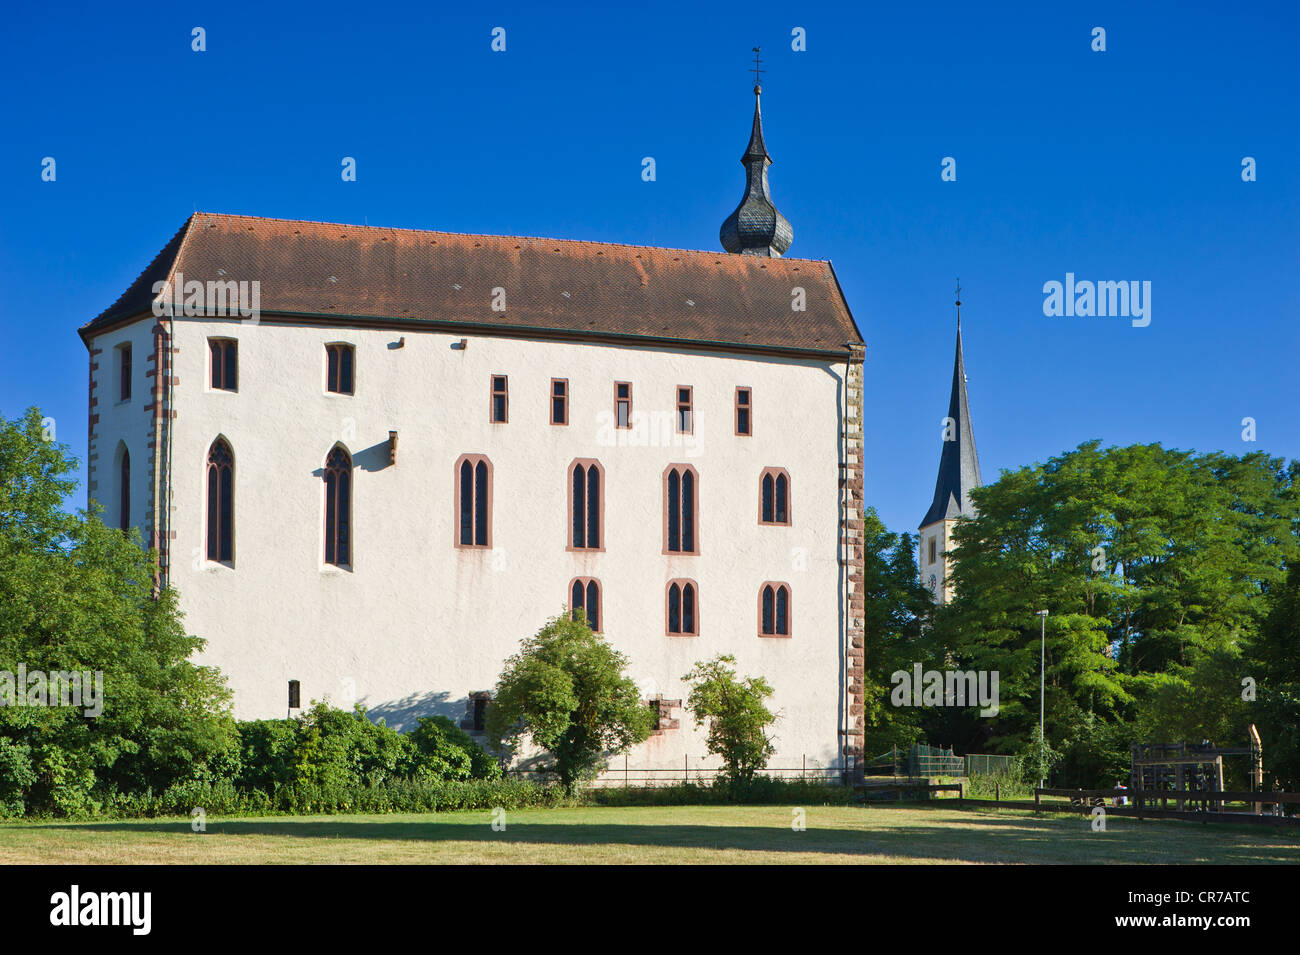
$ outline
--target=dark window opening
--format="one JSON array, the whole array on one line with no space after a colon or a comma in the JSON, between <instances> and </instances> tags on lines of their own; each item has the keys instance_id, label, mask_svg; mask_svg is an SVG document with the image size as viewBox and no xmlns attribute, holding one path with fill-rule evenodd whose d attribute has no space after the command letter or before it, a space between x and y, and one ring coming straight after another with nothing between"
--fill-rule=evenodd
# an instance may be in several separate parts
<instances>
[{"instance_id":1,"label":"dark window opening","mask_svg":"<svg viewBox=\"0 0 1300 955\"><path fill-rule=\"evenodd\" d=\"M125 401L131 399L132 387L132 348L130 344L126 344L119 347L119 372L120 400Z\"/></svg>"},{"instance_id":2,"label":"dark window opening","mask_svg":"<svg viewBox=\"0 0 1300 955\"><path fill-rule=\"evenodd\" d=\"M232 340L211 339L209 343L210 349L210 387L215 390L237 391L237 342Z\"/></svg>"},{"instance_id":3,"label":"dark window opening","mask_svg":"<svg viewBox=\"0 0 1300 955\"><path fill-rule=\"evenodd\" d=\"M570 613L573 620L579 619L579 612L584 613L588 624L593 632L600 632L601 626L600 597L600 585L595 579L585 578L576 578L572 583L570 589Z\"/></svg>"},{"instance_id":4,"label":"dark window opening","mask_svg":"<svg viewBox=\"0 0 1300 955\"><path fill-rule=\"evenodd\" d=\"M130 524L130 458L129 451L124 447L122 451L119 474L119 528L125 532L129 530Z\"/></svg>"},{"instance_id":5,"label":"dark window opening","mask_svg":"<svg viewBox=\"0 0 1300 955\"><path fill-rule=\"evenodd\" d=\"M327 345L327 390L330 392L349 395L354 393L353 371L354 365L354 346L339 343Z\"/></svg>"},{"instance_id":6,"label":"dark window opening","mask_svg":"<svg viewBox=\"0 0 1300 955\"><path fill-rule=\"evenodd\" d=\"M233 558L233 455L228 444L219 437L211 446L208 457L207 481L208 509L207 532L207 560L219 562L230 562Z\"/></svg>"},{"instance_id":7,"label":"dark window opening","mask_svg":"<svg viewBox=\"0 0 1300 955\"><path fill-rule=\"evenodd\" d=\"M336 447L329 454L326 461L324 476L326 493L325 536L325 562L337 566L348 566L350 562L350 518L352 463L350 456L340 447Z\"/></svg>"},{"instance_id":8,"label":"dark window opening","mask_svg":"<svg viewBox=\"0 0 1300 955\"><path fill-rule=\"evenodd\" d=\"M630 421L632 405L631 384L624 382L615 382L615 427L621 429L627 429L631 427Z\"/></svg>"},{"instance_id":9,"label":"dark window opening","mask_svg":"<svg viewBox=\"0 0 1300 955\"><path fill-rule=\"evenodd\" d=\"M696 533L697 504L696 499L696 476L694 470L685 466L673 466L665 476L666 530L666 551L673 553L697 554Z\"/></svg>"},{"instance_id":10,"label":"dark window opening","mask_svg":"<svg viewBox=\"0 0 1300 955\"><path fill-rule=\"evenodd\" d=\"M508 384L506 376L494 375L492 379L491 400L491 422L496 423L506 423L508 419Z\"/></svg>"},{"instance_id":11,"label":"dark window opening","mask_svg":"<svg viewBox=\"0 0 1300 955\"><path fill-rule=\"evenodd\" d=\"M461 459L456 472L457 496L457 523L455 540L459 547L490 547L491 481L490 467L486 459L480 456L469 456Z\"/></svg>"},{"instance_id":12,"label":"dark window opening","mask_svg":"<svg viewBox=\"0 0 1300 955\"><path fill-rule=\"evenodd\" d=\"M568 425L568 379L552 379L551 406L551 423L555 425Z\"/></svg>"},{"instance_id":13,"label":"dark window opening","mask_svg":"<svg viewBox=\"0 0 1300 955\"><path fill-rule=\"evenodd\" d=\"M677 390L677 404L676 429L678 433L693 433L693 389L688 386L679 386Z\"/></svg>"}]
</instances>

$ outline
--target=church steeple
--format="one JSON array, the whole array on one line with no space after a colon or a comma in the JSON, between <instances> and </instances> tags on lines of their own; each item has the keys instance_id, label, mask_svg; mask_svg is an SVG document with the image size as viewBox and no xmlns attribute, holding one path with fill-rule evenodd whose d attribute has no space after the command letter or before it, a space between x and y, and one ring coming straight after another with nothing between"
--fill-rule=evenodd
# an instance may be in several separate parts
<instances>
[{"instance_id":1,"label":"church steeple","mask_svg":"<svg viewBox=\"0 0 1300 955\"><path fill-rule=\"evenodd\" d=\"M769 192L767 169L772 163L764 142L760 102L762 89L759 83L759 48L755 48L755 108L750 140L741 161L746 170L746 190L738 207L723 223L720 230L721 243L727 252L762 256L779 257L787 251L793 241L793 232L789 222L776 208Z\"/></svg>"},{"instance_id":2,"label":"church steeple","mask_svg":"<svg viewBox=\"0 0 1300 955\"><path fill-rule=\"evenodd\" d=\"M936 521L974 514L968 493L973 488L981 485L981 477L977 451L973 433L964 364L960 318L960 287L958 285L956 350L948 415L945 421L943 448L933 501L920 526L923 528Z\"/></svg>"},{"instance_id":3,"label":"church steeple","mask_svg":"<svg viewBox=\"0 0 1300 955\"><path fill-rule=\"evenodd\" d=\"M969 493L982 482L971 418L964 365L960 316L960 288L958 284L956 349L948 414L944 421L943 446L933 500L920 524L921 552L919 563L922 579L934 594L937 602L945 603L952 598L952 587L947 578L948 562L947 554L953 524L958 518L974 516L975 510Z\"/></svg>"}]
</instances>

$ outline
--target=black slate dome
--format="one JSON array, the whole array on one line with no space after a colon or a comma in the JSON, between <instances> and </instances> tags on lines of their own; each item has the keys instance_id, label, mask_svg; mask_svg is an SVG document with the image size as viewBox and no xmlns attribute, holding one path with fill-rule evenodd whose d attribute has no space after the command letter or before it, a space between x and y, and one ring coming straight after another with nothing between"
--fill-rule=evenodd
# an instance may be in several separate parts
<instances>
[{"instance_id":1,"label":"black slate dome","mask_svg":"<svg viewBox=\"0 0 1300 955\"><path fill-rule=\"evenodd\" d=\"M756 98L751 138L741 161L746 170L746 191L739 205L723 223L720 230L721 244L727 252L780 258L789 248L793 239L793 230L788 220L776 209L769 192L767 169L772 163L764 143L760 105L761 87L756 85L753 90Z\"/></svg>"}]
</instances>

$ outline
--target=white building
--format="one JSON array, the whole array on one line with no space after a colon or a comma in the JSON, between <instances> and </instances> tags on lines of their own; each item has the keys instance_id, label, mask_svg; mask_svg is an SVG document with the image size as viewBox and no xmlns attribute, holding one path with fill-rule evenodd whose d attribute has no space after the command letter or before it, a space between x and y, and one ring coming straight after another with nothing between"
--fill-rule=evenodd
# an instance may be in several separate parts
<instances>
[{"instance_id":1,"label":"white building","mask_svg":"<svg viewBox=\"0 0 1300 955\"><path fill-rule=\"evenodd\" d=\"M764 674L775 686L777 767L850 766L862 744L861 339L829 262L782 258L791 232L767 196L767 156L756 106L746 197L722 230L729 252L704 252L546 239L467 235L196 213L117 303L80 330L90 352L89 496L105 505L105 522L139 526L159 554L159 579L178 590L187 628L208 641L200 659L226 673L238 718L280 718L321 698L409 729L417 716L441 712L472 730L506 658L562 608L582 605L609 640L629 656L631 674L660 713L660 731L628 756L629 766L672 769L704 763L704 738L683 709L683 676L696 662L731 652L742 674Z\"/></svg>"}]
</instances>

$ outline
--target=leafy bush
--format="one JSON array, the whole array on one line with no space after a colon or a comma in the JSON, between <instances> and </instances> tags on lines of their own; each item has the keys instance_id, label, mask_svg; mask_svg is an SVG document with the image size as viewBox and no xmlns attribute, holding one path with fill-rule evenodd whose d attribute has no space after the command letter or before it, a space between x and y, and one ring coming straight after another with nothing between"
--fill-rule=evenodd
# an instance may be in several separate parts
<instances>
[{"instance_id":1,"label":"leafy bush","mask_svg":"<svg viewBox=\"0 0 1300 955\"><path fill-rule=\"evenodd\" d=\"M634 682L624 672L629 661L601 635L593 632L580 609L575 618L566 613L549 620L538 633L524 641L520 651L509 658L487 711L487 736L496 751L511 750L524 736L550 755L553 769L567 792L574 793L579 782L596 776L612 755L625 752L631 745L649 738L652 718Z\"/></svg>"},{"instance_id":2,"label":"leafy bush","mask_svg":"<svg viewBox=\"0 0 1300 955\"><path fill-rule=\"evenodd\" d=\"M0 816L22 816L25 808L24 795L36 781L37 775L32 759L30 747L0 736Z\"/></svg>"},{"instance_id":3,"label":"leafy bush","mask_svg":"<svg viewBox=\"0 0 1300 955\"><path fill-rule=\"evenodd\" d=\"M1023 799L1032 798L1036 777L1032 784L1026 782L1021 762L1018 758L1010 768L982 774L972 775L966 778L964 794L967 798L982 799L993 799L996 795L1002 799Z\"/></svg>"},{"instance_id":4,"label":"leafy bush","mask_svg":"<svg viewBox=\"0 0 1300 955\"><path fill-rule=\"evenodd\" d=\"M685 783L666 786L636 787L602 787L589 789L584 795L587 804L599 806L671 806L739 804L762 805L846 805L856 801L854 790L837 783L756 776L748 780L740 780L720 775L710 783Z\"/></svg>"},{"instance_id":5,"label":"leafy bush","mask_svg":"<svg viewBox=\"0 0 1300 955\"><path fill-rule=\"evenodd\" d=\"M1051 748L1050 744L1045 740L1039 727L1033 726L1031 740L1022 752L1017 754L1023 782L1029 786L1036 787L1041 779L1045 782L1049 781L1052 770L1062 758L1060 753Z\"/></svg>"},{"instance_id":6,"label":"leafy bush","mask_svg":"<svg viewBox=\"0 0 1300 955\"><path fill-rule=\"evenodd\" d=\"M418 718L416 729L408 736L416 751L416 775L422 778L472 779L496 779L502 775L498 761L479 746L469 734L459 728L448 718L440 716Z\"/></svg>"},{"instance_id":7,"label":"leafy bush","mask_svg":"<svg viewBox=\"0 0 1300 955\"><path fill-rule=\"evenodd\" d=\"M723 760L728 780L744 784L752 783L755 772L765 767L775 748L766 730L776 717L765 705L765 699L773 693L771 685L762 677L737 678L734 655L721 655L706 663L699 663L682 679L691 686L687 707L693 713L696 727L708 722L707 750Z\"/></svg>"}]
</instances>

